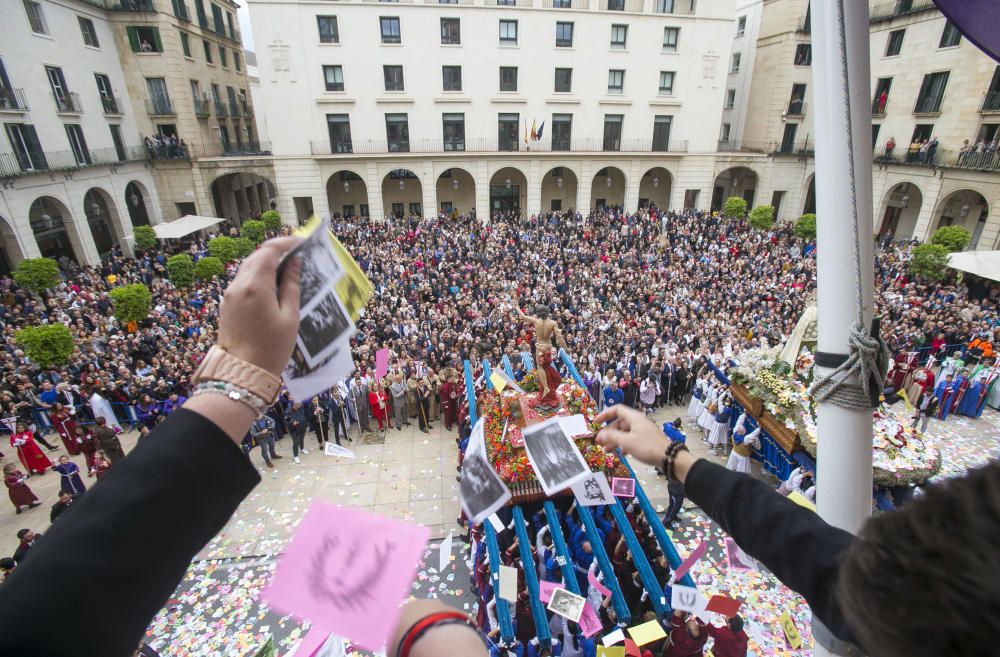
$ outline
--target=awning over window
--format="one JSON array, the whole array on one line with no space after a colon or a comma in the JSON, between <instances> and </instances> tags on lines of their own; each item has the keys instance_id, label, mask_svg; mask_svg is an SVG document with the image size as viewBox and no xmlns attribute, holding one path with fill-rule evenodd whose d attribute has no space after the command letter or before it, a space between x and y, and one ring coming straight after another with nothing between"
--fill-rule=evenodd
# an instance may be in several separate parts
<instances>
[{"instance_id":1,"label":"awning over window","mask_svg":"<svg viewBox=\"0 0 1000 657\"><path fill-rule=\"evenodd\" d=\"M950 254L949 267L995 281L1000 281L1000 251L970 251Z\"/></svg>"},{"instance_id":2,"label":"awning over window","mask_svg":"<svg viewBox=\"0 0 1000 657\"><path fill-rule=\"evenodd\" d=\"M198 216L194 215L187 215L176 220L171 221L152 226L153 229L159 239L178 239L201 230L212 227L224 221L222 218Z\"/></svg>"}]
</instances>

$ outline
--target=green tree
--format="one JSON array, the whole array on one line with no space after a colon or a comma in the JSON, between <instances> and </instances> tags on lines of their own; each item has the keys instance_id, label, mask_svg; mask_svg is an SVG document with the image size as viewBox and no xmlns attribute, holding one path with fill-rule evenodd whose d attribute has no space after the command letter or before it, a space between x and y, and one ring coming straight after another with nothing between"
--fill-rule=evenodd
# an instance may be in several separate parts
<instances>
[{"instance_id":1,"label":"green tree","mask_svg":"<svg viewBox=\"0 0 1000 657\"><path fill-rule=\"evenodd\" d=\"M218 258L224 263L228 263L239 259L239 248L234 239L226 236L221 236L212 239L208 243L208 250L210 255Z\"/></svg>"},{"instance_id":2,"label":"green tree","mask_svg":"<svg viewBox=\"0 0 1000 657\"><path fill-rule=\"evenodd\" d=\"M251 254L256 248L257 244L247 237L239 237L234 240L239 258L244 258Z\"/></svg>"},{"instance_id":3,"label":"green tree","mask_svg":"<svg viewBox=\"0 0 1000 657\"><path fill-rule=\"evenodd\" d=\"M261 243L264 239L266 228L264 222L256 220L247 220L242 225L241 235L251 240L256 244Z\"/></svg>"},{"instance_id":4,"label":"green tree","mask_svg":"<svg viewBox=\"0 0 1000 657\"><path fill-rule=\"evenodd\" d=\"M915 247L912 252L912 256L908 268L910 272L919 277L935 281L943 279L947 272L947 267L949 260L949 252L945 247L939 244L922 244Z\"/></svg>"},{"instance_id":5,"label":"green tree","mask_svg":"<svg viewBox=\"0 0 1000 657\"><path fill-rule=\"evenodd\" d=\"M74 338L72 332L64 324L56 323L23 328L15 333L14 340L17 345L22 348L30 361L40 367L49 367L63 364L67 362L74 351Z\"/></svg>"},{"instance_id":6,"label":"green tree","mask_svg":"<svg viewBox=\"0 0 1000 657\"><path fill-rule=\"evenodd\" d=\"M148 318L152 300L152 296L148 287L140 282L114 288L110 293L116 318L123 323L137 322Z\"/></svg>"},{"instance_id":7,"label":"green tree","mask_svg":"<svg viewBox=\"0 0 1000 657\"><path fill-rule=\"evenodd\" d=\"M943 246L949 252L955 252L964 250L971 241L971 235L969 231L961 226L944 226L936 230L931 238L930 243Z\"/></svg>"},{"instance_id":8,"label":"green tree","mask_svg":"<svg viewBox=\"0 0 1000 657\"><path fill-rule=\"evenodd\" d=\"M279 213L273 210L269 210L261 214L260 218L268 231L278 231L281 229L282 225L281 217Z\"/></svg>"},{"instance_id":9,"label":"green tree","mask_svg":"<svg viewBox=\"0 0 1000 657\"><path fill-rule=\"evenodd\" d=\"M208 256L202 258L195 263L194 273L197 278L203 280L224 276L225 268L221 260L216 257Z\"/></svg>"},{"instance_id":10,"label":"green tree","mask_svg":"<svg viewBox=\"0 0 1000 657\"><path fill-rule=\"evenodd\" d=\"M167 260L167 269L170 280L178 287L186 287L191 285L194 280L194 265L191 257L187 254L179 254L171 257Z\"/></svg>"},{"instance_id":11,"label":"green tree","mask_svg":"<svg viewBox=\"0 0 1000 657\"><path fill-rule=\"evenodd\" d=\"M816 237L816 215L812 213L808 213L802 215L795 223L794 230L795 234L801 239L807 241L813 241Z\"/></svg>"},{"instance_id":12,"label":"green tree","mask_svg":"<svg viewBox=\"0 0 1000 657\"><path fill-rule=\"evenodd\" d=\"M745 216L747 212L747 202L741 197L732 196L726 199L723 206L723 215L728 217L737 218L741 218Z\"/></svg>"},{"instance_id":13,"label":"green tree","mask_svg":"<svg viewBox=\"0 0 1000 657\"><path fill-rule=\"evenodd\" d=\"M151 226L136 226L134 229L135 246L141 250L149 250L155 248L157 241L156 233Z\"/></svg>"},{"instance_id":14,"label":"green tree","mask_svg":"<svg viewBox=\"0 0 1000 657\"><path fill-rule=\"evenodd\" d=\"M771 229L774 223L774 208L769 205L760 205L753 208L749 215L749 224L755 229L761 231L767 231Z\"/></svg>"},{"instance_id":15,"label":"green tree","mask_svg":"<svg viewBox=\"0 0 1000 657\"><path fill-rule=\"evenodd\" d=\"M58 285L61 280L59 266L55 260L50 258L23 259L13 273L13 278L18 285L33 292L40 292Z\"/></svg>"}]
</instances>

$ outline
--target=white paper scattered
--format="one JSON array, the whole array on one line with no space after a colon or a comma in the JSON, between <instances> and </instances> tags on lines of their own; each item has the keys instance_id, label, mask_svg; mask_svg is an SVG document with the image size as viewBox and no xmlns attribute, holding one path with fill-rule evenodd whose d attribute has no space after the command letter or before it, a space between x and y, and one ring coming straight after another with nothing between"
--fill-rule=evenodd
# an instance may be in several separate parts
<instances>
[{"instance_id":1,"label":"white paper scattered","mask_svg":"<svg viewBox=\"0 0 1000 657\"><path fill-rule=\"evenodd\" d=\"M704 610L707 605L707 601L704 596L697 588L676 584L671 587L671 608L693 613L697 613Z\"/></svg>"},{"instance_id":2,"label":"white paper scattered","mask_svg":"<svg viewBox=\"0 0 1000 657\"><path fill-rule=\"evenodd\" d=\"M444 573L446 567L450 564L453 541L453 533L451 530L447 537L441 542L439 550L439 573Z\"/></svg>"},{"instance_id":3,"label":"white paper scattered","mask_svg":"<svg viewBox=\"0 0 1000 657\"><path fill-rule=\"evenodd\" d=\"M488 520L493 527L496 532L502 532L505 528L502 522L495 513L488 517Z\"/></svg>"},{"instance_id":4,"label":"white paper scattered","mask_svg":"<svg viewBox=\"0 0 1000 657\"><path fill-rule=\"evenodd\" d=\"M620 642L623 642L626 638L622 629L617 627L614 631L608 633L602 638L602 642L605 647L608 647Z\"/></svg>"},{"instance_id":5,"label":"white paper scattered","mask_svg":"<svg viewBox=\"0 0 1000 657\"><path fill-rule=\"evenodd\" d=\"M513 603L517 603L517 569L506 565L500 565L499 570L500 579L499 592L499 597Z\"/></svg>"},{"instance_id":6,"label":"white paper scattered","mask_svg":"<svg viewBox=\"0 0 1000 657\"><path fill-rule=\"evenodd\" d=\"M355 454L351 451L342 446L332 442L326 442L324 449L324 453L329 456L336 456L355 459Z\"/></svg>"},{"instance_id":7,"label":"white paper scattered","mask_svg":"<svg viewBox=\"0 0 1000 657\"><path fill-rule=\"evenodd\" d=\"M567 436L574 437L592 433L587 425L585 417L581 414L569 416L559 416L559 424L563 429Z\"/></svg>"}]
</instances>

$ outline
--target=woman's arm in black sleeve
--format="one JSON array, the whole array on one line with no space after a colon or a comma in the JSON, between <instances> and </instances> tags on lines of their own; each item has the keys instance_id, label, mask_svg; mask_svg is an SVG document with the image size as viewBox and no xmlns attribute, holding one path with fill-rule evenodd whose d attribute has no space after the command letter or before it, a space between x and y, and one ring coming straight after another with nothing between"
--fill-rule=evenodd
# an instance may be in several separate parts
<instances>
[{"instance_id":1,"label":"woman's arm in black sleeve","mask_svg":"<svg viewBox=\"0 0 1000 657\"><path fill-rule=\"evenodd\" d=\"M132 654L148 625L183 576L193 557L222 527L261 478L237 445L215 424L199 414L182 408L169 416L122 461L115 465L104 479L74 504L32 549L32 557L0 586L0 655L99 657L126 657ZM44 630L44 618L58 618L58 631Z\"/></svg>"},{"instance_id":2,"label":"woman's arm in black sleeve","mask_svg":"<svg viewBox=\"0 0 1000 657\"><path fill-rule=\"evenodd\" d=\"M690 468L684 482L686 495L702 509L751 556L760 561L787 586L805 597L816 616L838 637L851 642L852 637L834 595L841 559L848 546L856 539L852 534L827 524L814 512L800 506L777 493L764 483L748 475L733 472L707 460L699 459Z\"/></svg>"}]
</instances>

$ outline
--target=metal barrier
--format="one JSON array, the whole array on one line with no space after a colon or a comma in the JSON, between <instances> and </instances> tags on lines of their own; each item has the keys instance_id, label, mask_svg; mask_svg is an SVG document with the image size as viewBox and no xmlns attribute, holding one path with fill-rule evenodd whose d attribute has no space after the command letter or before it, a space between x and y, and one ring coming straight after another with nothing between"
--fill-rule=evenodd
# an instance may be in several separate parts
<instances>
[{"instance_id":1,"label":"metal barrier","mask_svg":"<svg viewBox=\"0 0 1000 657\"><path fill-rule=\"evenodd\" d=\"M117 402L109 402L117 420L123 424L129 425L129 430L134 430L139 423L137 414L134 405ZM33 421L38 432L44 437L56 431L48 415L48 409L37 407L32 410ZM76 412L72 420L77 426L88 426L95 425L95 421L89 418L92 414L90 404L78 404L73 407ZM120 419L122 414L127 418L124 422Z\"/></svg>"}]
</instances>

